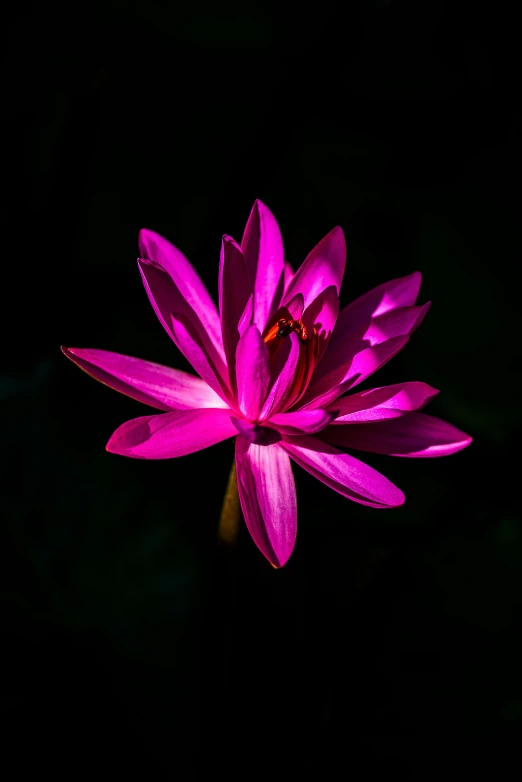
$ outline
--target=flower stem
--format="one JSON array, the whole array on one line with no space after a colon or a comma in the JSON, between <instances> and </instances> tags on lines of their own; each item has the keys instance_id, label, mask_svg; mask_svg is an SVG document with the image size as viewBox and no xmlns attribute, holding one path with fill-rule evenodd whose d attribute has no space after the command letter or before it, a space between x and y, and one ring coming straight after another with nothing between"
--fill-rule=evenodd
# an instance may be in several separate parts
<instances>
[{"instance_id":1,"label":"flower stem","mask_svg":"<svg viewBox=\"0 0 522 782\"><path fill-rule=\"evenodd\" d=\"M235 461L232 464L226 489L219 521L218 534L218 541L232 546L236 543L239 529L240 515L240 506L237 485Z\"/></svg>"}]
</instances>

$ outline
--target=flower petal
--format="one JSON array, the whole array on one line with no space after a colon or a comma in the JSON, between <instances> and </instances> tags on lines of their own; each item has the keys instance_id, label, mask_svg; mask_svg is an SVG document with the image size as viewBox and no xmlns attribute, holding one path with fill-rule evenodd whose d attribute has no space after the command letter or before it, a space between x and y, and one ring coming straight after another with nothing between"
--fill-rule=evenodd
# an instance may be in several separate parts
<instances>
[{"instance_id":1,"label":"flower petal","mask_svg":"<svg viewBox=\"0 0 522 782\"><path fill-rule=\"evenodd\" d=\"M246 225L241 244L242 250L254 289L254 310L253 321L262 333L274 309L278 306L279 302L275 300L279 290L281 290L280 282L284 272L284 254L282 238L276 219L270 210L261 202L257 200L254 205Z\"/></svg>"},{"instance_id":2,"label":"flower petal","mask_svg":"<svg viewBox=\"0 0 522 782\"><path fill-rule=\"evenodd\" d=\"M335 411L328 411L320 409L309 410L286 413L280 413L274 416L270 419L269 424L276 427L279 432L290 435L311 434L319 431L325 428L335 418Z\"/></svg>"},{"instance_id":3,"label":"flower petal","mask_svg":"<svg viewBox=\"0 0 522 782\"><path fill-rule=\"evenodd\" d=\"M224 348L230 375L231 386L235 389L235 371L236 349L240 336L239 328L247 328L249 324L246 320L245 316L252 294L252 288L247 267L241 250L235 241L229 236L223 236L219 272L219 304Z\"/></svg>"},{"instance_id":4,"label":"flower petal","mask_svg":"<svg viewBox=\"0 0 522 782\"><path fill-rule=\"evenodd\" d=\"M156 261L168 273L179 292L196 314L199 321L222 358L224 357L221 333L220 320L214 303L204 284L192 265L181 251L160 235L147 229L141 229L138 239L141 257L150 261ZM180 311L178 307L170 311Z\"/></svg>"},{"instance_id":5,"label":"flower petal","mask_svg":"<svg viewBox=\"0 0 522 782\"><path fill-rule=\"evenodd\" d=\"M472 442L472 438L451 424L435 417L421 413L412 413L401 418L363 425L342 426L332 426L325 430L322 435L328 441L347 448L377 453L408 457L435 457L449 455L465 448Z\"/></svg>"},{"instance_id":6,"label":"flower petal","mask_svg":"<svg viewBox=\"0 0 522 782\"><path fill-rule=\"evenodd\" d=\"M331 362L326 366L326 372L323 365L328 355L327 351L305 394L299 403L299 409L325 407L352 387L358 384L376 371L401 350L408 341L408 336L393 338L373 347L366 348L357 354L349 361L336 365Z\"/></svg>"},{"instance_id":7,"label":"flower petal","mask_svg":"<svg viewBox=\"0 0 522 782\"><path fill-rule=\"evenodd\" d=\"M414 305L418 296L422 279L420 272L415 272L409 275L386 282L369 291L346 306L341 312L339 317L340 325L343 331L348 333L358 329L362 323L366 322L373 317L377 317L395 309Z\"/></svg>"},{"instance_id":8,"label":"flower petal","mask_svg":"<svg viewBox=\"0 0 522 782\"><path fill-rule=\"evenodd\" d=\"M335 425L354 424L396 418L424 407L439 391L425 383L413 381L377 388L356 393L336 400L332 405L336 410L336 415L331 424Z\"/></svg>"},{"instance_id":9,"label":"flower petal","mask_svg":"<svg viewBox=\"0 0 522 782\"><path fill-rule=\"evenodd\" d=\"M229 384L228 370L223 357L223 349L218 350L215 343L195 312L171 278L163 268L156 263L140 259L138 263L146 291L150 301L160 321L169 335L191 363L190 355L187 355L179 342L173 327L172 314L177 313L183 316L187 322L191 324L192 330L197 336L198 341L202 346L213 374L219 379L219 385L228 388ZM192 364L198 372L196 365ZM208 381L206 377L202 375L204 379Z\"/></svg>"},{"instance_id":10,"label":"flower petal","mask_svg":"<svg viewBox=\"0 0 522 782\"><path fill-rule=\"evenodd\" d=\"M421 307L407 307L389 311L375 318L369 318L351 326L350 321L343 317L344 310L340 313L326 351L311 381L306 398L325 392L327 385L336 385L345 374L355 356L359 354L371 347L376 347L396 337L410 336L421 323L430 306L429 302ZM367 356L376 355L370 352Z\"/></svg>"},{"instance_id":11,"label":"flower petal","mask_svg":"<svg viewBox=\"0 0 522 782\"><path fill-rule=\"evenodd\" d=\"M407 334L411 336L415 330L419 327L431 306L431 302L428 302L421 306L411 306L395 309L373 318L371 320L364 334L363 340L367 343L364 347L368 345L373 346L393 337L400 336Z\"/></svg>"},{"instance_id":12,"label":"flower petal","mask_svg":"<svg viewBox=\"0 0 522 782\"><path fill-rule=\"evenodd\" d=\"M257 327L253 324L245 332L240 339L237 347L236 362L237 390L237 398L240 410L247 418L255 420L258 416L265 400L270 381L270 362L268 349Z\"/></svg>"},{"instance_id":13,"label":"flower petal","mask_svg":"<svg viewBox=\"0 0 522 782\"><path fill-rule=\"evenodd\" d=\"M170 316L172 338L180 350L204 381L229 405L234 406L234 399L227 382L218 372L208 352L208 343L205 345L198 332L190 320L182 313L175 313Z\"/></svg>"},{"instance_id":14,"label":"flower petal","mask_svg":"<svg viewBox=\"0 0 522 782\"><path fill-rule=\"evenodd\" d=\"M246 524L255 543L267 559L276 567L281 567L286 563L294 548L297 528L297 517L295 485L290 460L278 444L265 447L248 442L239 435L236 440L236 468L239 497Z\"/></svg>"},{"instance_id":15,"label":"flower petal","mask_svg":"<svg viewBox=\"0 0 522 782\"><path fill-rule=\"evenodd\" d=\"M297 438L285 438L280 447L284 448L297 463L315 477L342 495L361 504L379 508L398 507L405 501L404 494L386 478L374 469L355 458L314 437L301 437Z\"/></svg>"},{"instance_id":16,"label":"flower petal","mask_svg":"<svg viewBox=\"0 0 522 782\"><path fill-rule=\"evenodd\" d=\"M283 277L284 281L284 289L286 290L295 273L292 265L290 262L286 261L284 265L284 273Z\"/></svg>"},{"instance_id":17,"label":"flower petal","mask_svg":"<svg viewBox=\"0 0 522 782\"><path fill-rule=\"evenodd\" d=\"M330 286L321 293L307 308L303 313L302 319L310 334L314 326L317 331L319 342L317 362L321 357L325 351L334 329L339 311L339 297L335 286Z\"/></svg>"},{"instance_id":18,"label":"flower petal","mask_svg":"<svg viewBox=\"0 0 522 782\"><path fill-rule=\"evenodd\" d=\"M186 410L136 418L121 425L111 437L106 447L109 452L131 457L145 459L161 459L182 456L201 450L237 434L237 431L231 420L230 410L210 409Z\"/></svg>"},{"instance_id":19,"label":"flower petal","mask_svg":"<svg viewBox=\"0 0 522 782\"><path fill-rule=\"evenodd\" d=\"M259 418L262 421L271 417L284 410L287 403L293 391L292 387L298 365L300 353L300 343L299 338L295 332L293 332L284 339L274 361L274 365L281 369L275 378L272 386L269 390Z\"/></svg>"},{"instance_id":20,"label":"flower petal","mask_svg":"<svg viewBox=\"0 0 522 782\"><path fill-rule=\"evenodd\" d=\"M164 410L176 410L200 408L222 408L228 405L200 378L182 371L139 359L104 350L71 348L62 347L63 353L87 373L104 384L145 404Z\"/></svg>"},{"instance_id":21,"label":"flower petal","mask_svg":"<svg viewBox=\"0 0 522 782\"><path fill-rule=\"evenodd\" d=\"M311 251L290 282L285 292L283 303L287 301L297 293L303 293L305 309L321 293L327 288L333 285L338 295L345 269L346 253L346 247L343 229L337 226L319 242L317 246Z\"/></svg>"}]
</instances>

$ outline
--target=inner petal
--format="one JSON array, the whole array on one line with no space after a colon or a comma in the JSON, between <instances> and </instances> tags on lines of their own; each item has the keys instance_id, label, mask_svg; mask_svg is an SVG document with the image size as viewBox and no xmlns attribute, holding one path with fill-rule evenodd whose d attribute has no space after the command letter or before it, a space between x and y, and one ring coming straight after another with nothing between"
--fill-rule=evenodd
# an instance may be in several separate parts
<instances>
[{"instance_id":1,"label":"inner petal","mask_svg":"<svg viewBox=\"0 0 522 782\"><path fill-rule=\"evenodd\" d=\"M270 321L263 335L263 339L268 348L271 361L276 356L286 337L293 333L297 335L299 342L299 355L296 368L288 395L285 394L285 409L288 410L304 393L309 383L319 356L320 344L316 326L306 325L301 318L293 319L291 314L286 307L282 307Z\"/></svg>"}]
</instances>

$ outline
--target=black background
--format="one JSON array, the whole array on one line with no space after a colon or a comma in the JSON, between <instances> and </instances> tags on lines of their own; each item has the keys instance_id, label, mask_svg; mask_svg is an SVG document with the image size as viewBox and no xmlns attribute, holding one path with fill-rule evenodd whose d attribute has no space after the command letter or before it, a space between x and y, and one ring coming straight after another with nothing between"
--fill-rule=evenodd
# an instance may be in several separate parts
<instances>
[{"instance_id":1,"label":"black background","mask_svg":"<svg viewBox=\"0 0 522 782\"><path fill-rule=\"evenodd\" d=\"M248 778L265 766L277 775L287 757L295 774L318 758L321 778L428 778L434 770L480 769L487 758L499 765L516 744L522 721L522 688L520 627L522 540L515 445L521 433L518 299L520 131L515 25L503 11L444 3L368 2L287 9L264 3L178 3L115 0L84 5L28 5L13 10L3 29L3 249L1 394L4 450L1 541L2 715L10 741L50 769L73 757L74 769L93 759L102 771L113 760L121 770L166 761L183 779L203 760L215 772L240 767ZM421 269L424 279L420 301L433 300L432 309L407 348L366 385L422 379L442 391L429 409L473 435L472 447L444 460L415 460L364 456L407 493L407 505L388 514L355 505L295 468L300 528L295 552L283 570L273 571L242 528L237 553L216 551L216 525L233 452L230 441L174 462L132 461L106 454L103 446L117 425L147 410L80 373L59 351L60 344L108 349L187 369L150 309L136 266L138 229L144 225L166 235L190 258L215 297L221 235L240 235L255 197L269 205L281 225L287 258L296 265L336 223L345 229L349 253L341 303L388 279Z\"/></svg>"}]
</instances>

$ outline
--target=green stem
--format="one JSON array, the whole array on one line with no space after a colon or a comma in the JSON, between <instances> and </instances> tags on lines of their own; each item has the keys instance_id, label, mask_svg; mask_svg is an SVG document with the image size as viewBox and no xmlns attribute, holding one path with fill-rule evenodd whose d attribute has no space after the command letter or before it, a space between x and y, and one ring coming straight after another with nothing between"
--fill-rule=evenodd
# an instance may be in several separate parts
<instances>
[{"instance_id":1,"label":"green stem","mask_svg":"<svg viewBox=\"0 0 522 782\"><path fill-rule=\"evenodd\" d=\"M237 540L241 512L240 507L237 485L235 460L232 465L223 501L218 530L218 540L223 543L233 546Z\"/></svg>"}]
</instances>

